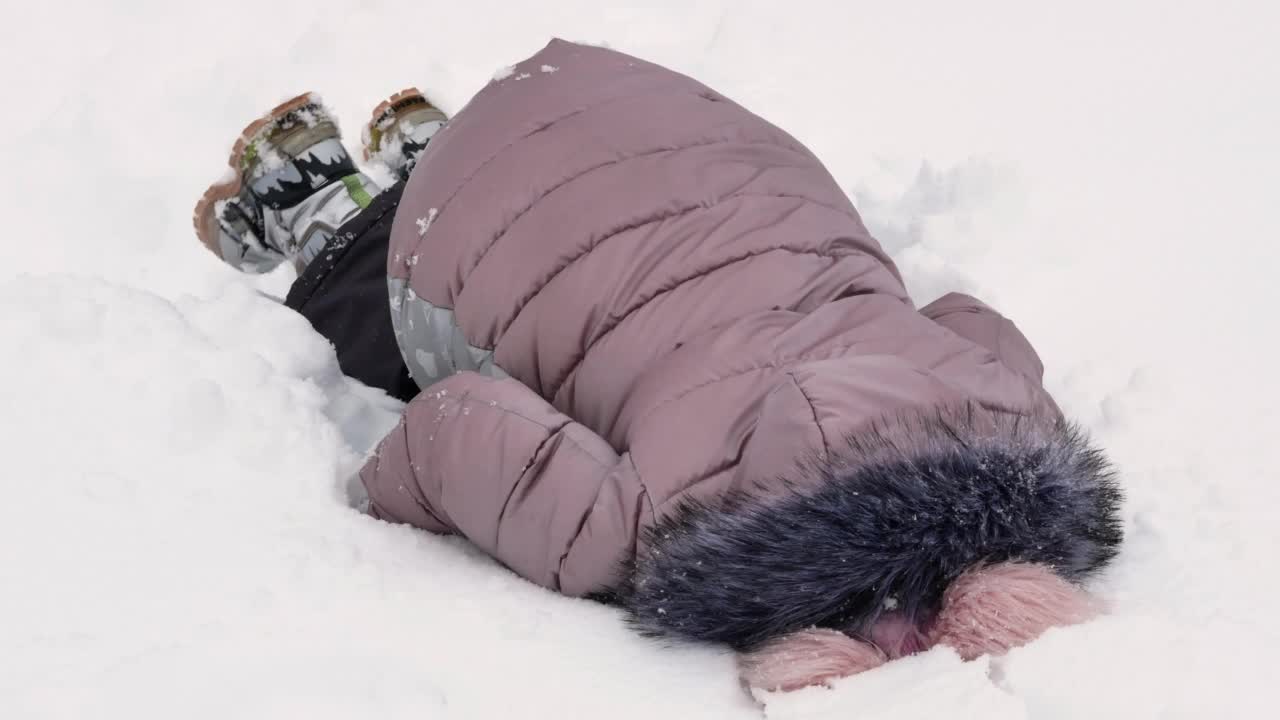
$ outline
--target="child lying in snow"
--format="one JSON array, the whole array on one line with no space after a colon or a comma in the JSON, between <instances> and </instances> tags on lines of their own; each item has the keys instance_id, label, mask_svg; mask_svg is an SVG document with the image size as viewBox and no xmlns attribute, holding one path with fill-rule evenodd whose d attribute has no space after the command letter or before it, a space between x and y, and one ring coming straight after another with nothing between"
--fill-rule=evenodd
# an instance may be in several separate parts
<instances>
[{"instance_id":1,"label":"child lying in snow","mask_svg":"<svg viewBox=\"0 0 1280 720\"><path fill-rule=\"evenodd\" d=\"M331 340L346 373L412 402L361 473L372 515L439 533L460 533L521 575L551 589L618 603L645 634L727 644L740 652L744 680L757 688L790 689L854 673L943 642L968 659L1028 642L1049 626L1081 621L1096 610L1077 583L1106 564L1119 549L1118 489L1104 457L1061 413L1041 385L1042 364L1013 323L974 298L953 293L917 311L892 263L821 163L797 140L695 80L617 52L554 41L537 55L501 73L451 121L412 89L378 107L364 137L366 159L383 163L403 181L383 190L355 168L326 109L308 94L291 99L245 129L231 156L234 177L212 186L196 208L196 231L204 244L232 265L259 272L291 258L301 272L286 301Z\"/></svg>"}]
</instances>

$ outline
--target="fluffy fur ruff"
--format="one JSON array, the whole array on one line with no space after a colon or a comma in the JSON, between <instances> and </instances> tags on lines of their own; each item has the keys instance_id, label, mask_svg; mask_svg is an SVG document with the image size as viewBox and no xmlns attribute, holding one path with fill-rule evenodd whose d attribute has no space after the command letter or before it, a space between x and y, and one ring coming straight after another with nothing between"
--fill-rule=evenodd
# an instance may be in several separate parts
<instances>
[{"instance_id":1,"label":"fluffy fur ruff","mask_svg":"<svg viewBox=\"0 0 1280 720\"><path fill-rule=\"evenodd\" d=\"M1047 566L1067 581L1078 581L1105 565L1116 553L1122 537L1118 514L1120 494L1107 461L1077 426L970 407L895 417L849 439L839 456L803 469L795 480L755 493L737 493L714 504L687 504L653 528L614 595L640 633L666 638L724 643L740 651L752 651L769 640L812 627L832 628L868 639L881 615L893 609L922 632L934 623L946 588L966 571L981 565L1014 561Z\"/></svg>"}]
</instances>

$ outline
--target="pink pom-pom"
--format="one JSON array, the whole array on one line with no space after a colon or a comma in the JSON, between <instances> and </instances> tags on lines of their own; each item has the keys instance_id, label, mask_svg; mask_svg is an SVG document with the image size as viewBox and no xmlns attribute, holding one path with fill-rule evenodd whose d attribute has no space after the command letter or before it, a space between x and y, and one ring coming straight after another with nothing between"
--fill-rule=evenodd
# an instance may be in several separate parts
<instances>
[{"instance_id":1,"label":"pink pom-pom","mask_svg":"<svg viewBox=\"0 0 1280 720\"><path fill-rule=\"evenodd\" d=\"M884 653L871 644L854 639L836 630L811 628L780 637L751 652L740 655L738 660L740 676L744 684L752 688L773 691L789 691L812 685L823 684L836 679L856 674L883 664L887 659Z\"/></svg>"},{"instance_id":2,"label":"pink pom-pom","mask_svg":"<svg viewBox=\"0 0 1280 720\"><path fill-rule=\"evenodd\" d=\"M1033 640L1051 627L1075 624L1095 617L1101 611L1098 603L1080 588L1066 581L1044 566L1019 563L1006 563L975 569L965 573L950 585L943 597L942 608L931 631L934 641L954 648L963 659L970 660L985 654L998 655Z\"/></svg>"}]
</instances>

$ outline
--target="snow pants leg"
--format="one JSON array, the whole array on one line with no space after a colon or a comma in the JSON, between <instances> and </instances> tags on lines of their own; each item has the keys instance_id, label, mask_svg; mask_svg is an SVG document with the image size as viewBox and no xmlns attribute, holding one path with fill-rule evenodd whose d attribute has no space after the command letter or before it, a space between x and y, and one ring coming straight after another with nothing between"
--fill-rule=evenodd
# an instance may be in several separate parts
<instances>
[{"instance_id":1,"label":"snow pants leg","mask_svg":"<svg viewBox=\"0 0 1280 720\"><path fill-rule=\"evenodd\" d=\"M419 388L409 375L393 333L387 285L387 253L391 226L404 186L402 182L378 195L368 207L337 229L330 241L308 265L289 290L285 304L307 318L316 330L334 345L339 363L344 373L406 402L419 393Z\"/></svg>"}]
</instances>

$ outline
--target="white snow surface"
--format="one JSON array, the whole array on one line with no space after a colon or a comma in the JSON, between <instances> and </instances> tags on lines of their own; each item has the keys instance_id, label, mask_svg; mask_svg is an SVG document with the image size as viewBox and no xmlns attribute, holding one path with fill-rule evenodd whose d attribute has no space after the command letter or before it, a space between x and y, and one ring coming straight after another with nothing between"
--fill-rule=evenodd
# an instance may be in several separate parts
<instances>
[{"instance_id":1,"label":"white snow surface","mask_svg":"<svg viewBox=\"0 0 1280 720\"><path fill-rule=\"evenodd\" d=\"M627 6L584 0L443 3L367 2L180 3L14 3L0 24L4 188L0 195L0 450L7 459L0 506L0 718L784 718L1272 718L1280 645L1275 619L1280 488L1277 466L1280 237L1273 208L1280 185L1280 55L1274 2L873 3L655 2ZM412 84L454 112L501 67L532 54L553 35L620 48L696 76L793 133L823 158L902 269L920 305L953 288L977 294L1015 319L1044 355L1049 389L1107 447L1123 472L1127 547L1095 587L1113 606L1104 619L1051 633L1001 659L963 663L943 648L826 687L752 699L738 688L731 657L711 648L669 648L631 635L614 611L526 584L462 542L375 521L350 509L344 485L397 413L399 404L340 375L328 344L278 301L291 279L287 270L251 278L222 265L195 242L189 212L202 190L223 173L227 149L243 125L284 98L315 88L334 106L352 141L379 99Z\"/></svg>"}]
</instances>

